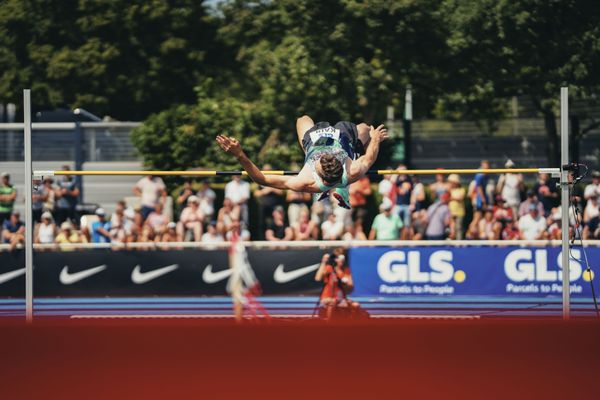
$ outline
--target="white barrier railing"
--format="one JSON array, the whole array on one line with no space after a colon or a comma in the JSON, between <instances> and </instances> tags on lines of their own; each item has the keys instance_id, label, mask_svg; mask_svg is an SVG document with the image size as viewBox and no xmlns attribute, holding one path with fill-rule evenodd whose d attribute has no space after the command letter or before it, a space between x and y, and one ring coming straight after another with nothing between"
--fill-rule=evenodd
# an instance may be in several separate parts
<instances>
[{"instance_id":1,"label":"white barrier railing","mask_svg":"<svg viewBox=\"0 0 600 400\"><path fill-rule=\"evenodd\" d=\"M248 248L262 249L303 248L321 248L342 247L346 248L361 247L434 247L438 246L455 247L475 247L479 246L490 247L504 247L508 246L531 247L557 247L561 245L561 240L461 240L409 241L410 240L369 241L351 240L347 241L341 240L314 240L312 241L248 241L243 244ZM195 249L204 250L225 249L230 246L230 242L213 243L191 242L141 243L122 243L92 243L70 244L34 244L34 250L43 251L55 250L66 251L100 249L123 250L164 250ZM600 247L600 240L585 240L584 247ZM7 244L0 244L0 251L9 251L14 248ZM16 249L24 248L20 245Z\"/></svg>"}]
</instances>

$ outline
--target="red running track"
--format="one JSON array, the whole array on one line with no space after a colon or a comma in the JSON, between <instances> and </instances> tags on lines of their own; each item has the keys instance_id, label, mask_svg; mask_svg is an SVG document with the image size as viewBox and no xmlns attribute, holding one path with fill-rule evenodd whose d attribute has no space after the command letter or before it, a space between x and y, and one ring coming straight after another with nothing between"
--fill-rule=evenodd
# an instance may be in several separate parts
<instances>
[{"instance_id":1,"label":"red running track","mask_svg":"<svg viewBox=\"0 0 600 400\"><path fill-rule=\"evenodd\" d=\"M190 320L149 320L41 321L27 327L18 320L0 320L1 361L0 378L0 399L113 399L179 398L328 399L435 398L446 399L483 398L489 399L546 398L597 398L597 378L600 372L600 324L594 321L509 320L463 321L380 321L328 324L312 321L236 326L230 321Z\"/></svg>"}]
</instances>

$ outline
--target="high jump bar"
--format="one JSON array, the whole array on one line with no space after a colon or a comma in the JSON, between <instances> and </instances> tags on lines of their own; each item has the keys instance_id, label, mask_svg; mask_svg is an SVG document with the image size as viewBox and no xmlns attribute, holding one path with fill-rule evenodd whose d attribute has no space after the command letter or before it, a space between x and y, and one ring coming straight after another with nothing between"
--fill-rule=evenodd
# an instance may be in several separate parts
<instances>
[{"instance_id":1,"label":"high jump bar","mask_svg":"<svg viewBox=\"0 0 600 400\"><path fill-rule=\"evenodd\" d=\"M110 170L88 171L78 170L74 171L68 170L40 170L32 172L34 177L40 177L68 175L73 176L140 176L148 175L165 176L195 176L202 177L248 175L246 171L227 171L205 170L177 171L149 170L134 170L130 171L122 170L108 171ZM535 173L560 174L560 168L497 168L493 169L430 169L398 170L369 170L366 175L423 175L446 174L474 174L483 173L490 174L513 173ZM296 175L301 171L275 170L270 170L261 172L266 175Z\"/></svg>"}]
</instances>

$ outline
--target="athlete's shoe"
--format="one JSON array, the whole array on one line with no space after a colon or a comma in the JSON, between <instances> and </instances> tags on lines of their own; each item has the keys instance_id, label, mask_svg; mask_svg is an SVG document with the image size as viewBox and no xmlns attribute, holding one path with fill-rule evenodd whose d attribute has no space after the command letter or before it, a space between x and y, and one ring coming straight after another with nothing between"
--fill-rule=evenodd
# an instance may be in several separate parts
<instances>
[{"instance_id":1,"label":"athlete's shoe","mask_svg":"<svg viewBox=\"0 0 600 400\"><path fill-rule=\"evenodd\" d=\"M346 202L340 194L336 192L334 192L333 195L336 199L337 200L340 207L347 209L351 209L350 205L346 203Z\"/></svg>"},{"instance_id":2,"label":"athlete's shoe","mask_svg":"<svg viewBox=\"0 0 600 400\"><path fill-rule=\"evenodd\" d=\"M318 198L317 202L318 201L321 201L326 199L329 195L329 191L324 191L326 192L322 192Z\"/></svg>"}]
</instances>

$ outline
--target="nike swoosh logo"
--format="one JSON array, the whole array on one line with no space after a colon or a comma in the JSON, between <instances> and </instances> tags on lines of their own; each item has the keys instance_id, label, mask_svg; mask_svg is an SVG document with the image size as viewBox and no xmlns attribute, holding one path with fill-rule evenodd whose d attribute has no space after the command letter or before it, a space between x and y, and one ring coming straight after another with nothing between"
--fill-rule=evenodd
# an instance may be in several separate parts
<instances>
[{"instance_id":1,"label":"nike swoosh logo","mask_svg":"<svg viewBox=\"0 0 600 400\"><path fill-rule=\"evenodd\" d=\"M284 264L279 264L274 273L274 278L275 282L280 283L286 283L296 279L311 272L316 271L319 267L319 263L296 269L292 271L284 272Z\"/></svg>"},{"instance_id":2,"label":"nike swoosh logo","mask_svg":"<svg viewBox=\"0 0 600 400\"><path fill-rule=\"evenodd\" d=\"M205 283L210 284L218 282L227 279L232 273L232 269L229 268L227 269L215 272L212 271L212 265L210 264L205 267L202 277Z\"/></svg>"},{"instance_id":3,"label":"nike swoosh logo","mask_svg":"<svg viewBox=\"0 0 600 400\"><path fill-rule=\"evenodd\" d=\"M0 275L0 284L2 284L18 277L25 274L25 267L21 269L15 270L1 274Z\"/></svg>"},{"instance_id":4,"label":"nike swoosh logo","mask_svg":"<svg viewBox=\"0 0 600 400\"><path fill-rule=\"evenodd\" d=\"M87 278L100 272L106 269L106 265L102 265L81 271L74 273L69 273L68 269L69 267L65 265L61 271L59 278L61 283L65 285L70 285Z\"/></svg>"},{"instance_id":5,"label":"nike swoosh logo","mask_svg":"<svg viewBox=\"0 0 600 400\"><path fill-rule=\"evenodd\" d=\"M179 267L178 264L174 264L154 270L146 272L141 272L141 266L137 265L132 272L131 279L136 284L143 284L169 273L175 270Z\"/></svg>"}]
</instances>

